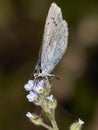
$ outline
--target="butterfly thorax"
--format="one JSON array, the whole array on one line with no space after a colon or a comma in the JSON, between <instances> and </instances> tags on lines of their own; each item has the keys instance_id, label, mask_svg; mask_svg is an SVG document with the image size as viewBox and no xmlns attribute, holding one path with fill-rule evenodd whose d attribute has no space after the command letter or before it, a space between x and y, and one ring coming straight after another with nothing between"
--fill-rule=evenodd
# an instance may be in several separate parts
<instances>
[{"instance_id":1,"label":"butterfly thorax","mask_svg":"<svg viewBox=\"0 0 98 130\"><path fill-rule=\"evenodd\" d=\"M36 71L36 68L34 72L34 77L35 79L40 77L48 79L46 78L50 77L54 77L55 75L54 74L50 74L44 70L42 70L42 69L38 67Z\"/></svg>"}]
</instances>

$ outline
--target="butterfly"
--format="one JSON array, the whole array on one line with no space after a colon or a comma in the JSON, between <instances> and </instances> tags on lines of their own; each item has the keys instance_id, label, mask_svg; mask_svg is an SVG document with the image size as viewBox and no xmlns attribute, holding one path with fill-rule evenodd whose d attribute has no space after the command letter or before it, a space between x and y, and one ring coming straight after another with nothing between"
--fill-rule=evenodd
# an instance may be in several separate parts
<instances>
[{"instance_id":1,"label":"butterfly","mask_svg":"<svg viewBox=\"0 0 98 130\"><path fill-rule=\"evenodd\" d=\"M51 74L52 71L55 67L60 61L66 50L68 41L68 29L67 22L64 20L63 19L61 9L54 3L52 3L48 12L44 29L43 39L42 41L42 45L39 52L38 62L37 63L34 70L34 74L33 74L35 79L39 77L44 78L44 77L47 78L49 76L53 76L55 75Z\"/></svg>"}]
</instances>

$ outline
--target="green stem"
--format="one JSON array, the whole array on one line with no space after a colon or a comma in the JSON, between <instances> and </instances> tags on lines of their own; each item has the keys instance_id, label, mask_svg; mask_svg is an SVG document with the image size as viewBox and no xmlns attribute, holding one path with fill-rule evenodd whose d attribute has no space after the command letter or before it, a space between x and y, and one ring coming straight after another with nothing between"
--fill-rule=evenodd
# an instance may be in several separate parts
<instances>
[{"instance_id":1,"label":"green stem","mask_svg":"<svg viewBox=\"0 0 98 130\"><path fill-rule=\"evenodd\" d=\"M55 130L59 130L59 129L56 122L55 117L55 110L53 110L52 113L52 118L51 122L54 129Z\"/></svg>"},{"instance_id":2,"label":"green stem","mask_svg":"<svg viewBox=\"0 0 98 130\"><path fill-rule=\"evenodd\" d=\"M41 125L42 126L49 130L55 130L53 128L46 124L42 122Z\"/></svg>"}]
</instances>

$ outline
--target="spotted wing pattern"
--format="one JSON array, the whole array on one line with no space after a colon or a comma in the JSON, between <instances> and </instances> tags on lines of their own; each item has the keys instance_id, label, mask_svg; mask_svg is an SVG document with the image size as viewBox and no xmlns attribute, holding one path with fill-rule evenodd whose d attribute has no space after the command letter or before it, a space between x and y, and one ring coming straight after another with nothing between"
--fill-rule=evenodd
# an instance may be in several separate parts
<instances>
[{"instance_id":1,"label":"spotted wing pattern","mask_svg":"<svg viewBox=\"0 0 98 130\"><path fill-rule=\"evenodd\" d=\"M47 72L48 73L50 73L55 67L59 62L63 55L66 49L68 40L68 30L67 23L64 19L63 21L61 9L54 3L52 3L52 5L50 7L47 18L46 17L46 21L44 31L42 46L41 59L41 69Z\"/></svg>"}]
</instances>

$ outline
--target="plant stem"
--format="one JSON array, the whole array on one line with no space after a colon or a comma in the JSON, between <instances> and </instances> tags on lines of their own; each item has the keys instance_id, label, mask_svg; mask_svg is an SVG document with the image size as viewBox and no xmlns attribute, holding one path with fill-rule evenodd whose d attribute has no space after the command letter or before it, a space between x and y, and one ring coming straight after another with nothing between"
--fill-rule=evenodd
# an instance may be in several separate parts
<instances>
[{"instance_id":1,"label":"plant stem","mask_svg":"<svg viewBox=\"0 0 98 130\"><path fill-rule=\"evenodd\" d=\"M49 130L55 130L53 128L48 125L44 123L41 123L42 126Z\"/></svg>"},{"instance_id":2,"label":"plant stem","mask_svg":"<svg viewBox=\"0 0 98 130\"><path fill-rule=\"evenodd\" d=\"M51 122L54 129L55 130L59 130L59 129L56 122L55 117L55 110L53 110L52 113L52 118Z\"/></svg>"}]
</instances>

